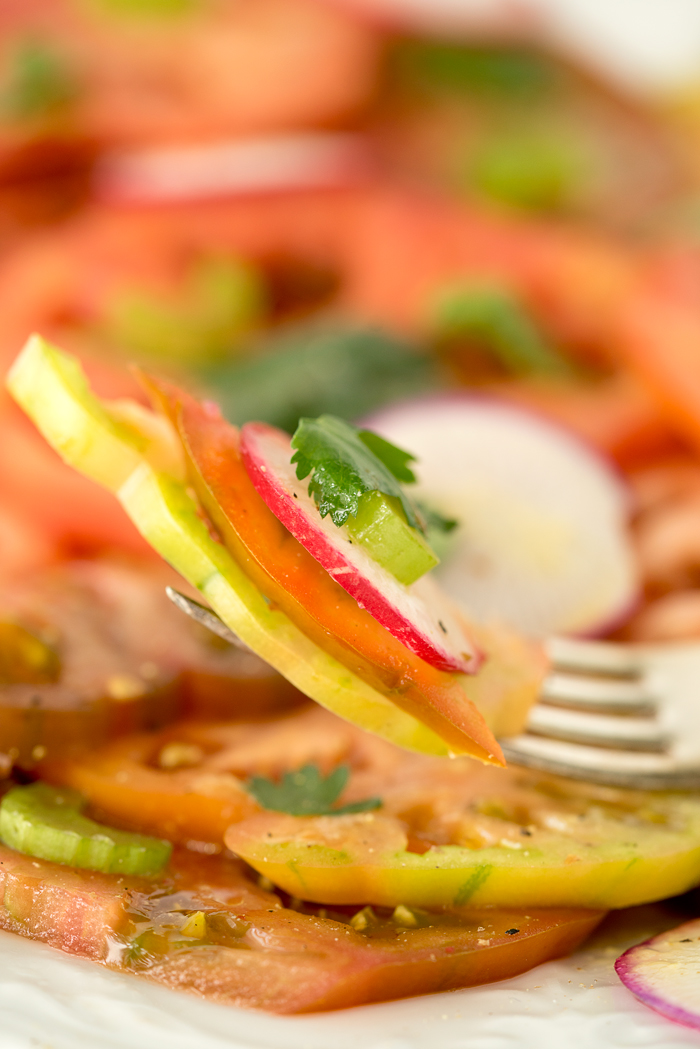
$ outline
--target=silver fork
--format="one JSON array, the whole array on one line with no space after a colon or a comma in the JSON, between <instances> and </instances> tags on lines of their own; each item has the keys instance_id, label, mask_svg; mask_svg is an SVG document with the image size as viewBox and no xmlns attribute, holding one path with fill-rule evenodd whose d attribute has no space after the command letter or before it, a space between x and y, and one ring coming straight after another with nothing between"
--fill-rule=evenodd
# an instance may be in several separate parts
<instances>
[{"instance_id":1,"label":"silver fork","mask_svg":"<svg viewBox=\"0 0 700 1049\"><path fill-rule=\"evenodd\" d=\"M538 701L531 710L523 734L500 741L507 761L588 781L640 789L700 789L700 642L633 645L554 637L545 644L550 666Z\"/></svg>"},{"instance_id":2,"label":"silver fork","mask_svg":"<svg viewBox=\"0 0 700 1049\"><path fill-rule=\"evenodd\" d=\"M500 741L506 758L511 763L593 782L638 789L700 789L700 642L684 642L650 645L628 645L554 637L545 644L551 670L544 681L538 702L531 708L524 733ZM240 648L247 648L212 610L169 587L165 591L178 608L221 637Z\"/></svg>"}]
</instances>

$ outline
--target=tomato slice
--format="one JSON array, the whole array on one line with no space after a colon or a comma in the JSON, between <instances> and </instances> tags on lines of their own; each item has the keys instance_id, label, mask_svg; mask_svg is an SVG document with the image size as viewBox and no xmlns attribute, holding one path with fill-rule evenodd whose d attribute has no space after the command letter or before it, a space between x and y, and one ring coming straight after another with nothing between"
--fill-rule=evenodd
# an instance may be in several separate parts
<instances>
[{"instance_id":1,"label":"tomato slice","mask_svg":"<svg viewBox=\"0 0 700 1049\"><path fill-rule=\"evenodd\" d=\"M179 842L201 841L221 848L227 826L261 811L259 804L245 791L245 780L254 773L270 776L314 762L328 771L347 760L360 733L344 721L310 704L271 720L257 714L258 719L225 722L181 721L159 732L134 734L93 749L90 753L75 757L47 758L41 765L41 776L54 783L75 788L84 794L103 820Z\"/></svg>"},{"instance_id":2,"label":"tomato slice","mask_svg":"<svg viewBox=\"0 0 700 1049\"><path fill-rule=\"evenodd\" d=\"M322 903L369 903L390 906L405 904L431 908L458 905L623 907L656 900L685 891L700 881L700 799L693 795L637 792L580 783L515 767L481 767L465 757L447 761L405 753L376 740L371 752L357 739L349 759L354 770L344 801L380 796L384 804L378 812L302 819L267 811L228 828L226 845L286 892Z\"/></svg>"},{"instance_id":3,"label":"tomato slice","mask_svg":"<svg viewBox=\"0 0 700 1049\"><path fill-rule=\"evenodd\" d=\"M162 731L115 742L78 758L43 763L40 772L49 781L85 792L102 820L181 841L191 838L221 846L222 841L275 884L295 896L321 904L446 907L458 905L524 907L553 906L620 907L662 898L685 890L700 881L700 800L692 795L642 793L579 783L523 769L484 767L466 757L450 760L409 753L312 704L278 718L225 723L183 721ZM244 788L253 774L274 778L312 762L326 774L345 763L352 771L339 805L380 796L382 809L357 815L298 818L261 809ZM190 764L174 770L163 767L159 756L171 744L192 748Z\"/></svg>"},{"instance_id":4,"label":"tomato slice","mask_svg":"<svg viewBox=\"0 0 700 1049\"><path fill-rule=\"evenodd\" d=\"M238 432L218 414L171 387L166 394L189 460L193 483L199 497L234 556L258 588L312 640L404 710L430 726L456 750L484 758L501 753L485 723L504 735L521 722L537 693L542 672L541 656L524 642L504 631L477 631L477 640L488 656L483 670L472 676L450 674L434 668L410 651L353 599L280 523L258 494L248 476L239 453Z\"/></svg>"},{"instance_id":5,"label":"tomato slice","mask_svg":"<svg viewBox=\"0 0 700 1049\"><path fill-rule=\"evenodd\" d=\"M242 652L227 645L177 611L163 593L166 583L181 585L173 572L147 561L128 564L97 560L63 563L15 584L0 598L0 761L29 769L41 758L76 754L127 733L156 728L186 714L208 718L241 716L248 707L260 715L292 708L305 699L291 684L251 653Z\"/></svg>"},{"instance_id":6,"label":"tomato slice","mask_svg":"<svg viewBox=\"0 0 700 1049\"><path fill-rule=\"evenodd\" d=\"M99 875L32 859L0 846L0 927L43 941L65 951L141 975L169 987L187 990L220 1002L282 1013L312 1012L473 985L516 975L546 960L573 951L602 918L602 912L550 909L526 915L519 912L464 909L456 913L419 915L415 928L402 928L388 915L378 915L365 932L357 932L350 923L351 913L290 909L249 879L242 864L225 858L176 854L167 875L152 880Z\"/></svg>"}]
</instances>

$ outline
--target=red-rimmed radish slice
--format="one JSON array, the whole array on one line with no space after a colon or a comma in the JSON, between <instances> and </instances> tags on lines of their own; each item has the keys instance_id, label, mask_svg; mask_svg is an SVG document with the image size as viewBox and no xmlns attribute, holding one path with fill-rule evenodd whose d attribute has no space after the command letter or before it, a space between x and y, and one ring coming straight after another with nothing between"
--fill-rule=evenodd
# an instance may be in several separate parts
<instances>
[{"instance_id":1,"label":"red-rimmed radish slice","mask_svg":"<svg viewBox=\"0 0 700 1049\"><path fill-rule=\"evenodd\" d=\"M291 533L354 599L408 648L433 666L444 670L474 673L482 660L480 654L465 633L458 615L430 577L424 576L409 587L403 585L369 556L362 547L352 542L346 527L333 524L330 517L321 518L313 499L308 493L308 480L298 481L291 459L293 452L288 434L262 423L247 423L241 431L241 453L247 472L260 495L274 514Z\"/></svg>"},{"instance_id":2,"label":"red-rimmed radish slice","mask_svg":"<svg viewBox=\"0 0 700 1049\"><path fill-rule=\"evenodd\" d=\"M644 1004L672 1020L692 1028L700 1029L700 981L697 976L700 971L700 920L694 920L658 935L626 951L615 963L615 970L626 987Z\"/></svg>"},{"instance_id":3,"label":"red-rimmed radish slice","mask_svg":"<svg viewBox=\"0 0 700 1049\"><path fill-rule=\"evenodd\" d=\"M98 166L95 178L95 189L98 196L112 202L145 204L189 201L240 195L350 185L363 181L371 169L370 152L366 142L358 135L335 132L308 132L261 136L196 145L161 147L106 155Z\"/></svg>"},{"instance_id":4,"label":"red-rimmed radish slice","mask_svg":"<svg viewBox=\"0 0 700 1049\"><path fill-rule=\"evenodd\" d=\"M417 456L415 497L460 522L450 550L434 573L441 586L475 618L482 621L498 619L534 638L555 633L599 634L630 612L638 596L639 578L626 531L629 497L623 482L607 463L575 436L529 412L490 399L457 394L420 399L393 406L364 421L364 425Z\"/></svg>"}]
</instances>

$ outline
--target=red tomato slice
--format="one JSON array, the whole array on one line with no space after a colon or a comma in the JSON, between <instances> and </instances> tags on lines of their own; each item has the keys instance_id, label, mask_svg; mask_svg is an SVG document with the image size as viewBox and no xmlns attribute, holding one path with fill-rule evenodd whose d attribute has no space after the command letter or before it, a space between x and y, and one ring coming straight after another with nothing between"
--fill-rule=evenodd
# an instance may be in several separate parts
<instances>
[{"instance_id":1,"label":"red tomato slice","mask_svg":"<svg viewBox=\"0 0 700 1049\"><path fill-rule=\"evenodd\" d=\"M674 296L650 292L642 287L621 302L614 320L612 333L621 356L644 384L670 429L697 451L700 447L700 379L697 366L700 325L696 310Z\"/></svg>"},{"instance_id":2,"label":"red tomato slice","mask_svg":"<svg viewBox=\"0 0 700 1049\"><path fill-rule=\"evenodd\" d=\"M680 446L653 399L634 377L623 372L593 385L528 381L503 383L493 388L495 395L532 410L570 429L594 447L623 467L628 468L677 451Z\"/></svg>"},{"instance_id":3,"label":"red tomato slice","mask_svg":"<svg viewBox=\"0 0 700 1049\"><path fill-rule=\"evenodd\" d=\"M0 753L4 762L30 769L38 760L72 756L128 733L160 727L183 715L216 718L239 717L252 708L258 717L287 710L306 699L292 685L251 653L242 652L225 644L176 610L163 592L166 584L178 581L169 569L149 563L126 564L95 560L70 562L13 583L0 599Z\"/></svg>"},{"instance_id":4,"label":"red tomato slice","mask_svg":"<svg viewBox=\"0 0 700 1049\"><path fill-rule=\"evenodd\" d=\"M500 749L485 723L483 713L500 733L517 724L535 697L543 668L538 654L511 635L492 633L476 637L477 644L484 649L488 660L480 673L472 676L448 674L429 665L398 641L353 599L285 529L258 494L248 476L239 454L238 433L221 416L170 388L171 406L190 462L193 483L202 502L239 564L267 597L283 610L306 635L401 707L434 729L457 751L500 762Z\"/></svg>"},{"instance_id":5,"label":"red tomato slice","mask_svg":"<svg viewBox=\"0 0 700 1049\"><path fill-rule=\"evenodd\" d=\"M454 913L420 915L417 928L403 928L386 915L378 915L365 932L357 932L349 923L350 914L291 910L281 905L280 898L255 886L239 862L221 858L176 854L167 874L155 880L100 875L35 860L0 846L0 927L121 970L135 972L170 987L190 991L219 1002L289 1014L319 1011L456 988L507 978L576 948L600 921L603 912L576 910L546 910L525 915L519 912L461 910ZM193 931L187 924L193 914L199 918Z\"/></svg>"},{"instance_id":6,"label":"red tomato slice","mask_svg":"<svg viewBox=\"0 0 700 1049\"><path fill-rule=\"evenodd\" d=\"M371 756L377 746L399 754L397 749L380 742L317 706L308 703L303 707L275 718L221 723L190 721L179 722L158 733L134 734L94 749L78 758L66 757L47 759L41 764L41 777L82 792L107 821L178 842L201 841L221 847L227 826L261 812L260 806L244 788L245 779L254 774L272 776L313 762L328 771L346 761L354 760L362 753ZM255 695L249 707L255 711Z\"/></svg>"}]
</instances>

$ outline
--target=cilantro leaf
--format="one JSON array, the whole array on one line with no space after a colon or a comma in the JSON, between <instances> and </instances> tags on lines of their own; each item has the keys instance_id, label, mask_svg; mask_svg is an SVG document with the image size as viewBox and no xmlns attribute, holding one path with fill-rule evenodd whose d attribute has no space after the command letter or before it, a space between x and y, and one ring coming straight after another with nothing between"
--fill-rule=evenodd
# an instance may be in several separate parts
<instances>
[{"instance_id":1,"label":"cilantro leaf","mask_svg":"<svg viewBox=\"0 0 700 1049\"><path fill-rule=\"evenodd\" d=\"M436 333L440 338L464 340L479 347L513 374L526 376L538 374L563 377L572 376L572 366L547 340L517 298L505 287L473 284L448 289L437 302L435 312Z\"/></svg>"},{"instance_id":2,"label":"cilantro leaf","mask_svg":"<svg viewBox=\"0 0 700 1049\"><path fill-rule=\"evenodd\" d=\"M459 525L459 520L455 518L448 518L434 508L422 501L417 501L416 505L425 523L426 531L434 531L446 534L451 532Z\"/></svg>"},{"instance_id":3,"label":"cilantro leaf","mask_svg":"<svg viewBox=\"0 0 700 1049\"><path fill-rule=\"evenodd\" d=\"M366 438L354 427L332 415L323 415L316 419L302 418L292 440L292 446L297 450L290 461L297 464L297 477L301 480L313 473L308 490L315 500L322 518L329 514L337 526L343 525L350 516L357 516L359 497L368 492L377 491L399 500L410 526L421 529L415 509L404 493L393 471L368 444ZM405 463L413 457L372 434L382 456L388 458L394 469L405 475L410 473Z\"/></svg>"},{"instance_id":4,"label":"cilantro leaf","mask_svg":"<svg viewBox=\"0 0 700 1049\"><path fill-rule=\"evenodd\" d=\"M296 816L335 815L349 814L373 810L381 807L381 799L376 797L338 807L333 806L345 787L349 776L348 765L339 766L325 778L315 764L307 764L298 770L284 774L279 784L263 776L252 776L246 787L260 805L269 810L281 812Z\"/></svg>"},{"instance_id":5,"label":"cilantro leaf","mask_svg":"<svg viewBox=\"0 0 700 1049\"><path fill-rule=\"evenodd\" d=\"M408 467L407 463L415 460L415 456L402 450L371 431L361 430L357 432L360 439L387 467L398 481L405 483L416 483L416 477L412 470Z\"/></svg>"},{"instance_id":6,"label":"cilantro leaf","mask_svg":"<svg viewBox=\"0 0 700 1049\"><path fill-rule=\"evenodd\" d=\"M389 403L440 388L444 385L437 358L377 329L339 325L326 321L288 325L256 344L254 353L238 355L222 363L207 366L202 372L202 378L230 421L237 425L253 420L267 422L293 434L301 417L316 417L325 412L347 420L358 419Z\"/></svg>"}]
</instances>

